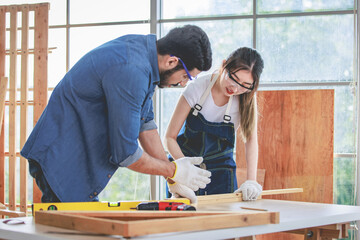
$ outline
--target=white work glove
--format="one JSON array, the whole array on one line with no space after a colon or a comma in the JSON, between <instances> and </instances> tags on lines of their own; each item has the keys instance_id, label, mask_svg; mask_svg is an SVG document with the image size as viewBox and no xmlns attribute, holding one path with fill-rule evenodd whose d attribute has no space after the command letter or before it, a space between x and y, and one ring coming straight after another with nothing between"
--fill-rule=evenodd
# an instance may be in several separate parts
<instances>
[{"instance_id":1,"label":"white work glove","mask_svg":"<svg viewBox=\"0 0 360 240\"><path fill-rule=\"evenodd\" d=\"M180 184L175 182L176 183L170 184L172 183L168 183L169 192L173 195L172 196L171 198L179 198L181 197L188 198L192 204L196 204L197 202L197 198L194 191L184 185Z\"/></svg>"},{"instance_id":2,"label":"white work glove","mask_svg":"<svg viewBox=\"0 0 360 240\"><path fill-rule=\"evenodd\" d=\"M196 191L200 188L205 188L207 184L211 182L210 177L212 173L208 171L195 166L193 165L198 165L202 163L203 159L202 157L184 157L174 161L173 162L176 166L174 175L171 179L176 182L184 185L188 187L194 191Z\"/></svg>"},{"instance_id":3,"label":"white work glove","mask_svg":"<svg viewBox=\"0 0 360 240\"><path fill-rule=\"evenodd\" d=\"M262 191L262 186L255 181L253 180L248 180L244 182L234 193L237 193L242 192L242 198L244 201L255 200L258 198Z\"/></svg>"}]
</instances>

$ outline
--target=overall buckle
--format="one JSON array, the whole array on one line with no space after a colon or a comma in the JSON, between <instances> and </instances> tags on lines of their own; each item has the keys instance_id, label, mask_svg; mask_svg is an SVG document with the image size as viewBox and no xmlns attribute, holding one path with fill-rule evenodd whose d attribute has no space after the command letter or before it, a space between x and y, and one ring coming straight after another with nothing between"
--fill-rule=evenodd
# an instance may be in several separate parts
<instances>
[{"instance_id":1,"label":"overall buckle","mask_svg":"<svg viewBox=\"0 0 360 240\"><path fill-rule=\"evenodd\" d=\"M194 107L197 111L201 111L202 107L201 105L197 104L196 103Z\"/></svg>"},{"instance_id":2,"label":"overall buckle","mask_svg":"<svg viewBox=\"0 0 360 240\"><path fill-rule=\"evenodd\" d=\"M230 122L231 118L231 116L229 115L224 115L224 118L223 116L224 121L229 122Z\"/></svg>"}]
</instances>

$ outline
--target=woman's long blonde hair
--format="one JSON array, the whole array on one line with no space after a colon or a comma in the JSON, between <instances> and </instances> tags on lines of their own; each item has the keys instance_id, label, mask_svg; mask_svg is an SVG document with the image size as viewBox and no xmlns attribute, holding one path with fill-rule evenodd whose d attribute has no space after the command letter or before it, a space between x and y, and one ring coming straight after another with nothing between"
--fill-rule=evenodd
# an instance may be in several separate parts
<instances>
[{"instance_id":1,"label":"woman's long blonde hair","mask_svg":"<svg viewBox=\"0 0 360 240\"><path fill-rule=\"evenodd\" d=\"M240 70L246 70L251 72L254 82L254 89L250 92L239 95L239 101L240 123L240 132L242 135L243 141L245 142L250 139L253 130L257 121L256 117L257 115L257 111L256 92L258 88L260 77L264 67L264 63L262 58L258 52L255 49L244 47L238 49L231 53L224 64L223 71L230 73L235 73Z\"/></svg>"}]
</instances>

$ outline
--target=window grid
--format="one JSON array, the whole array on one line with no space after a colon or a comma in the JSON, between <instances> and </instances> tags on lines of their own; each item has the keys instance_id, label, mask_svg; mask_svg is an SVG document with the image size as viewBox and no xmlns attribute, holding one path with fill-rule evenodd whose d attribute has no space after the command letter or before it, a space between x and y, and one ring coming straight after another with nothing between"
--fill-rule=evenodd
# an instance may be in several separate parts
<instances>
[{"instance_id":1,"label":"window grid","mask_svg":"<svg viewBox=\"0 0 360 240\"><path fill-rule=\"evenodd\" d=\"M151 13L149 19L133 21L110 22L82 24L70 24L70 10L69 8L71 0L66 0L67 4L66 25L54 25L50 26L50 29L61 28L66 28L66 68L68 71L70 64L70 28L77 28L95 26L120 25L127 25L131 27L132 24L150 24L150 32L155 34L159 37L162 37L161 29L161 25L165 23L170 23L193 22L195 25L197 22L206 21L233 20L238 19L253 19L253 47L256 48L257 36L257 19L276 18L285 18L290 17L311 16L334 15L354 15L354 13L359 14L354 10L325 11L305 12L281 13L257 14L257 0L253 0L253 14L249 15L213 16L215 17L191 17L168 19L162 19L162 0L151 0L150 9ZM265 88L273 88L277 89L297 87L301 88L314 87L333 87L339 85L351 85L354 80L350 79L348 81L336 82L306 83L307 82L289 83L270 83L260 84L260 87ZM154 98L156 119L160 119L162 110L161 106L162 98L162 94L160 93ZM334 153L334 156L340 156L346 158L352 158L357 153ZM159 128L160 133L164 130Z\"/></svg>"}]
</instances>

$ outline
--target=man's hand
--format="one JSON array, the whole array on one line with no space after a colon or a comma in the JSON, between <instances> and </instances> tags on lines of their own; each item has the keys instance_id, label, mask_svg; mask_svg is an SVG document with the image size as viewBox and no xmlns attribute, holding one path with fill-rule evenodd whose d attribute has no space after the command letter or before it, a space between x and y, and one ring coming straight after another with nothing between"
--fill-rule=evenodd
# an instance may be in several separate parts
<instances>
[{"instance_id":1,"label":"man's hand","mask_svg":"<svg viewBox=\"0 0 360 240\"><path fill-rule=\"evenodd\" d=\"M183 184L188 187L194 191L196 191L200 188L205 188L207 184L211 182L210 177L212 172L207 171L193 165L198 165L202 163L203 159L202 157L183 157L173 162L176 166L174 175L171 179L177 183Z\"/></svg>"},{"instance_id":2,"label":"man's hand","mask_svg":"<svg viewBox=\"0 0 360 240\"><path fill-rule=\"evenodd\" d=\"M174 184L168 183L169 191L172 195L172 198L177 198L181 197L188 198L192 204L196 204L197 202L197 198L194 192L189 188L184 185L182 185L178 183L172 183Z\"/></svg>"},{"instance_id":3,"label":"man's hand","mask_svg":"<svg viewBox=\"0 0 360 240\"><path fill-rule=\"evenodd\" d=\"M242 192L242 197L244 201L252 200L256 200L261 193L262 191L262 186L255 181L253 180L248 180L244 182L234 193L237 193Z\"/></svg>"}]
</instances>

